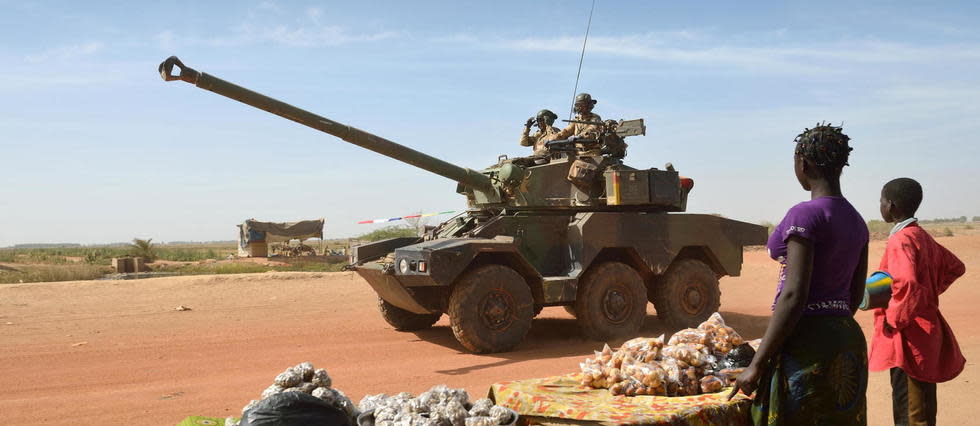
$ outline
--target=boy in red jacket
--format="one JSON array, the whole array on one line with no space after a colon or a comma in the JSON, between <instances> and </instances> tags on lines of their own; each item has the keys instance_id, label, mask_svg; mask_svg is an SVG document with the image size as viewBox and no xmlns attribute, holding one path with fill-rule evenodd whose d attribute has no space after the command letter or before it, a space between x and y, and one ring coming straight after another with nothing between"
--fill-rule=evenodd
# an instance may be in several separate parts
<instances>
[{"instance_id":1,"label":"boy in red jacket","mask_svg":"<svg viewBox=\"0 0 980 426\"><path fill-rule=\"evenodd\" d=\"M951 329L939 311L939 297L965 270L964 264L917 225L914 215L922 199L922 189L919 183L910 178L899 178L886 183L881 191L880 208L882 217L887 222L896 224L891 232L879 268L893 276L892 295L887 307L874 310L874 333L869 354L869 370L876 371L890 369L893 394L893 416L896 425L935 425L937 408L936 395L936 384L954 379L963 369L965 361Z\"/></svg>"}]
</instances>

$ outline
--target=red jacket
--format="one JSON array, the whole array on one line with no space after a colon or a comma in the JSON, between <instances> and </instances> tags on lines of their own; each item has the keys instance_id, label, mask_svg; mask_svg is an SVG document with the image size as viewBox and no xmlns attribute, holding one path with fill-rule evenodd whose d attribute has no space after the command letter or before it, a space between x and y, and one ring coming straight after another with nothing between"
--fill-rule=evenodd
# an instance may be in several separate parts
<instances>
[{"instance_id":1,"label":"red jacket","mask_svg":"<svg viewBox=\"0 0 980 426\"><path fill-rule=\"evenodd\" d=\"M874 309L874 333L869 354L869 369L876 372L898 366L911 377L923 382L938 383L953 379L964 369L965 361L951 329L939 311L939 296L959 277L965 273L965 266L955 255L938 243L925 231L914 222L889 237L879 268L893 276L892 295L887 308ZM886 320L889 326L888 331L883 327Z\"/></svg>"}]
</instances>

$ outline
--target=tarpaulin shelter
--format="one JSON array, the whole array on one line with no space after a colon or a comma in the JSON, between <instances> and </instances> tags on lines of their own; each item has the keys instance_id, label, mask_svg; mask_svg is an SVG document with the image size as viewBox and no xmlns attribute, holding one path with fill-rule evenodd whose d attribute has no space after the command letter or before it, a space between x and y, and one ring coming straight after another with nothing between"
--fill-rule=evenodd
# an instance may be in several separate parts
<instances>
[{"instance_id":1,"label":"tarpaulin shelter","mask_svg":"<svg viewBox=\"0 0 980 426\"><path fill-rule=\"evenodd\" d=\"M239 239L238 248L239 256L248 256L263 257L268 255L268 243L289 241L295 239L302 241L311 238L323 239L323 229L324 219L277 223L271 222L261 222L254 219L247 219L243 224L237 225L239 229Z\"/></svg>"}]
</instances>

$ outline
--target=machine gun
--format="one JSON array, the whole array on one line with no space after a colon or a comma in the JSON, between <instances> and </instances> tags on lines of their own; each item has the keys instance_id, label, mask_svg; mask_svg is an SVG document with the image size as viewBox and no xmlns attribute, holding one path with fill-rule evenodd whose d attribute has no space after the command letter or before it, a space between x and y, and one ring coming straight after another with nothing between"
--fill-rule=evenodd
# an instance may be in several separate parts
<instances>
[{"instance_id":1,"label":"machine gun","mask_svg":"<svg viewBox=\"0 0 980 426\"><path fill-rule=\"evenodd\" d=\"M611 133L623 138L631 136L645 135L646 128L643 119L634 119L632 120L621 120L617 121L613 120L597 121L575 120L561 120L564 122L582 124L594 125L600 128L600 133L605 134Z\"/></svg>"},{"instance_id":2,"label":"machine gun","mask_svg":"<svg viewBox=\"0 0 980 426\"><path fill-rule=\"evenodd\" d=\"M549 152L554 153L577 153L594 150L600 147L600 143L597 139L583 138L572 137L562 140L555 140L546 142L545 145Z\"/></svg>"},{"instance_id":3,"label":"machine gun","mask_svg":"<svg viewBox=\"0 0 980 426\"><path fill-rule=\"evenodd\" d=\"M574 120L563 120L564 122L581 124L594 125L599 130L591 137L573 137L563 140L548 141L545 146L553 153L580 154L598 150L601 155L617 159L623 159L626 155L626 144L623 138L631 136L645 135L645 126L642 118L632 120L616 120L596 121Z\"/></svg>"}]
</instances>

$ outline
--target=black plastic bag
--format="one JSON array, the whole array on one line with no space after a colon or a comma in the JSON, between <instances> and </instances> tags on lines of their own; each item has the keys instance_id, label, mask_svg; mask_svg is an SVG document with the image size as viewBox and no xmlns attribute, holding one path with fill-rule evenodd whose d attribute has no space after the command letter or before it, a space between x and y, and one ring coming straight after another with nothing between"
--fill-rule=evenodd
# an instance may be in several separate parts
<instances>
[{"instance_id":1,"label":"black plastic bag","mask_svg":"<svg viewBox=\"0 0 980 426\"><path fill-rule=\"evenodd\" d=\"M744 343L732 349L718 365L719 369L726 369L747 368L750 364L755 355L755 351L748 343Z\"/></svg>"},{"instance_id":2,"label":"black plastic bag","mask_svg":"<svg viewBox=\"0 0 980 426\"><path fill-rule=\"evenodd\" d=\"M335 426L352 426L351 420L343 410L311 395L300 392L283 392L266 398L244 413L241 421L240 426Z\"/></svg>"}]
</instances>

